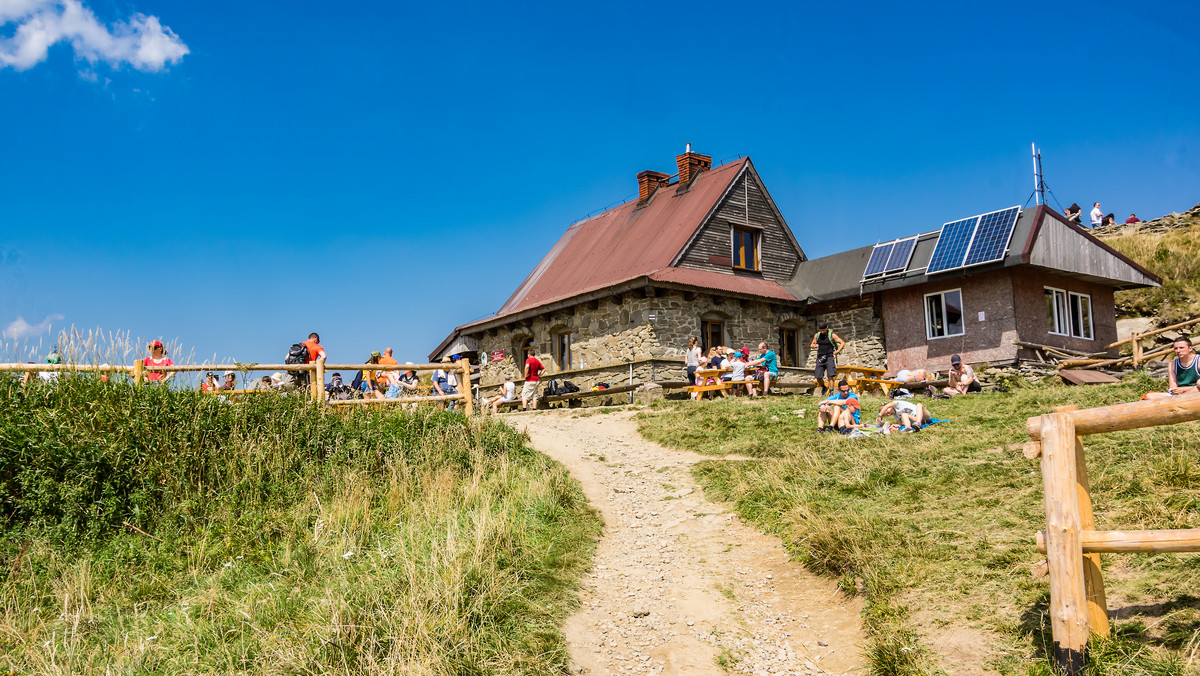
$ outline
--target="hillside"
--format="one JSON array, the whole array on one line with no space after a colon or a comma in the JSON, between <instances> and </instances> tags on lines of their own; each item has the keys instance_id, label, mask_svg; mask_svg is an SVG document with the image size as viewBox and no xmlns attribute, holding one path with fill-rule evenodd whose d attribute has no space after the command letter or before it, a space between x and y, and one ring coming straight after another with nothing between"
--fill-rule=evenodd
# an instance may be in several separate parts
<instances>
[{"instance_id":1,"label":"hillside","mask_svg":"<svg viewBox=\"0 0 1200 676\"><path fill-rule=\"evenodd\" d=\"M563 467L529 448L526 438L498 422L469 421L459 413L330 412L297 397L263 396L232 405L204 395L71 377L53 385L20 386L12 377L0 377L0 607L0 673L273 673L410 674L562 673L568 656L560 628L575 599L575 583L593 551L601 523Z\"/></svg>"},{"instance_id":2,"label":"hillside","mask_svg":"<svg viewBox=\"0 0 1200 676\"><path fill-rule=\"evenodd\" d=\"M1200 204L1181 214L1171 214L1154 220L1132 225L1118 225L1096 230L1095 234L1112 247L1146 267L1164 280L1162 287L1118 292L1116 298L1118 318L1141 316L1158 316L1162 325L1174 323L1200 315Z\"/></svg>"}]
</instances>

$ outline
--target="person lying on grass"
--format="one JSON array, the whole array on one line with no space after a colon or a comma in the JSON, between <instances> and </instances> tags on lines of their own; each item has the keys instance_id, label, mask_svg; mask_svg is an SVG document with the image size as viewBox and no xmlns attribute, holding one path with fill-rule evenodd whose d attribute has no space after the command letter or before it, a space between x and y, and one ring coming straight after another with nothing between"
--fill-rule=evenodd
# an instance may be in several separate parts
<instances>
[{"instance_id":1,"label":"person lying on grass","mask_svg":"<svg viewBox=\"0 0 1200 676\"><path fill-rule=\"evenodd\" d=\"M844 434L849 434L852 429L858 427L860 420L860 404L856 394L851 391L847 381L843 380L838 383L838 388L834 395L818 403L818 421L817 432L823 432L832 429Z\"/></svg>"},{"instance_id":2,"label":"person lying on grass","mask_svg":"<svg viewBox=\"0 0 1200 676\"><path fill-rule=\"evenodd\" d=\"M1142 399L1156 399L1185 394L1200 393L1200 359L1193 349L1191 337L1182 336L1173 341L1173 348L1177 358L1168 367L1168 392L1148 392Z\"/></svg>"},{"instance_id":3,"label":"person lying on grass","mask_svg":"<svg viewBox=\"0 0 1200 676\"><path fill-rule=\"evenodd\" d=\"M904 400L894 400L884 404L881 408L876 423L882 423L885 416L892 415L901 425L900 431L915 431L932 421L932 416L922 404Z\"/></svg>"}]
</instances>

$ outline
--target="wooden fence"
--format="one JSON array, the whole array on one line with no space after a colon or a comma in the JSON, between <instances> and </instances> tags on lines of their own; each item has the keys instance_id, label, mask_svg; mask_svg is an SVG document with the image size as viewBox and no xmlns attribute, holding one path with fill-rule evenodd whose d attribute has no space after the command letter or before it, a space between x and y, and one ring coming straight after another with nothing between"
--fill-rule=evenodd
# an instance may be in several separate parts
<instances>
[{"instance_id":1,"label":"wooden fence","mask_svg":"<svg viewBox=\"0 0 1200 676\"><path fill-rule=\"evenodd\" d=\"M1200 395L1182 395L1169 398L1081 410L1062 406L1050 414L1029 418L1026 424L1031 441L1025 455L1031 458L1041 456L1047 527L1037 535L1039 548L1047 554L1051 594L1050 613L1055 663L1069 675L1081 672L1086 658L1086 645L1091 631L1106 637L1110 630L1099 554L1107 552L1138 553L1179 552L1200 552L1200 529L1141 531L1096 531L1082 439L1087 435L1200 420Z\"/></svg>"},{"instance_id":2,"label":"wooden fence","mask_svg":"<svg viewBox=\"0 0 1200 676\"><path fill-rule=\"evenodd\" d=\"M433 403L462 400L465 413L470 416L474 410L470 373L470 362L464 358L452 363L383 365L379 364L327 364L321 360L308 364L257 364L148 366L140 359L128 366L69 364L0 364L0 372L72 372L108 374L121 373L130 375L137 387L145 383L147 373L166 373L224 371L250 372L273 371L306 372L313 374L310 384L310 394L315 401L323 405L343 406L350 405L379 405L411 403ZM459 393L450 395L406 397L391 399L371 399L336 401L326 401L325 372L331 370L395 371L400 370L429 371L443 369L455 372L459 383Z\"/></svg>"},{"instance_id":3,"label":"wooden fence","mask_svg":"<svg viewBox=\"0 0 1200 676\"><path fill-rule=\"evenodd\" d=\"M1144 352L1142 340L1168 331L1187 328L1200 323L1200 316L1189 320L1143 333L1132 332L1130 338L1112 343L1104 347L1106 351L1129 343L1131 347L1131 355L1115 358L1092 358L1070 359L1060 362L1060 367L1067 368L1098 369L1121 366L1129 364L1136 368L1142 363L1172 354L1173 346L1160 347L1149 352ZM1200 339L1193 341L1193 345L1200 344Z\"/></svg>"}]
</instances>

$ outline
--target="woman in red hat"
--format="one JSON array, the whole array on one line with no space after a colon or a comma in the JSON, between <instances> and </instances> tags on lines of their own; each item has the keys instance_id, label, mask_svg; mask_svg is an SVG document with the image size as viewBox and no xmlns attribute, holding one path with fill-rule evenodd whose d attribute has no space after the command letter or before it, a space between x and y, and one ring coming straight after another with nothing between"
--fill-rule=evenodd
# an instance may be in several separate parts
<instances>
[{"instance_id":1,"label":"woman in red hat","mask_svg":"<svg viewBox=\"0 0 1200 676\"><path fill-rule=\"evenodd\" d=\"M144 360L145 366L169 366L173 365L173 361L166 355L164 344L159 340L153 340L148 346L151 356ZM175 373L166 373L155 371L148 371L145 376L147 380L154 382L167 382Z\"/></svg>"}]
</instances>

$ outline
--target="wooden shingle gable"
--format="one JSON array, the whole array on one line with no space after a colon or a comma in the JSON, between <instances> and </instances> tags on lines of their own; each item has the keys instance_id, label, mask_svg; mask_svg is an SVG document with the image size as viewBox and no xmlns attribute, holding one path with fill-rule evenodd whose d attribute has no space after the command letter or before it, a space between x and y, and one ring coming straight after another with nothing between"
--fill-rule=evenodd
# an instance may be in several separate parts
<instances>
[{"instance_id":1,"label":"wooden shingle gable","mask_svg":"<svg viewBox=\"0 0 1200 676\"><path fill-rule=\"evenodd\" d=\"M731 230L740 226L761 232L760 248L762 278L780 282L790 279L799 263L807 258L751 163L748 159L745 165L707 215L699 224L688 241L670 264L674 267L687 268L733 274Z\"/></svg>"},{"instance_id":2,"label":"wooden shingle gable","mask_svg":"<svg viewBox=\"0 0 1200 676\"><path fill-rule=\"evenodd\" d=\"M1126 288L1161 285L1161 280L1140 265L1117 252L1078 226L1071 224L1054 212L1044 207L1039 207L1039 219L1032 230L1021 254L1021 262L1077 277L1106 282L1118 288Z\"/></svg>"}]
</instances>

